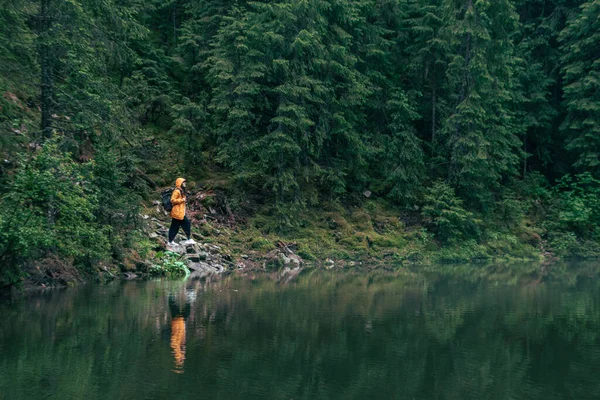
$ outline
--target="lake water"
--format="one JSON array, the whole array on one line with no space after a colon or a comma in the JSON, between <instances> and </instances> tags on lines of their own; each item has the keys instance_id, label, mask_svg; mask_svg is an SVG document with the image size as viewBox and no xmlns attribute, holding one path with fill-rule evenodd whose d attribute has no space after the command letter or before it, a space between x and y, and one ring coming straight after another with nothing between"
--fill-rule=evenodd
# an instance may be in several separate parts
<instances>
[{"instance_id":1,"label":"lake water","mask_svg":"<svg viewBox=\"0 0 600 400\"><path fill-rule=\"evenodd\" d=\"M538 266L453 266L393 272L346 272L306 271L296 277L276 276L227 277L182 281L135 281L98 284L0 300L0 399L347 399L600 399L600 270L595 263L575 266L554 266L546 271Z\"/></svg>"}]
</instances>

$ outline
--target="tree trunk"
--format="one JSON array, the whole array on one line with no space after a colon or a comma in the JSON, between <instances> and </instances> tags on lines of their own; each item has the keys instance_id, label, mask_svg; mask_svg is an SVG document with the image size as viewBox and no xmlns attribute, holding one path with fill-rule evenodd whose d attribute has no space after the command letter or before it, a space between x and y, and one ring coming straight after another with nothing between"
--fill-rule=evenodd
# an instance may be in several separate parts
<instances>
[{"instance_id":1,"label":"tree trunk","mask_svg":"<svg viewBox=\"0 0 600 400\"><path fill-rule=\"evenodd\" d=\"M527 173L527 132L526 130L523 136L523 149L524 153L523 168L523 178L525 178Z\"/></svg>"},{"instance_id":2,"label":"tree trunk","mask_svg":"<svg viewBox=\"0 0 600 400\"><path fill-rule=\"evenodd\" d=\"M435 80L434 80L433 85L432 92L432 113L431 130L432 152L431 157L433 158L435 157L435 153L434 151L435 147L436 133L436 108L437 108L436 104L437 100L436 93L436 84ZM435 79L435 75L434 74L434 78Z\"/></svg>"},{"instance_id":3,"label":"tree trunk","mask_svg":"<svg viewBox=\"0 0 600 400\"><path fill-rule=\"evenodd\" d=\"M52 135L52 114L53 92L53 85L51 51L48 41L48 36L51 25L49 13L49 4L51 0L41 0L41 6L39 20L39 27L38 38L39 42L38 49L38 56L40 61L41 69L41 128L44 139L49 139Z\"/></svg>"}]
</instances>

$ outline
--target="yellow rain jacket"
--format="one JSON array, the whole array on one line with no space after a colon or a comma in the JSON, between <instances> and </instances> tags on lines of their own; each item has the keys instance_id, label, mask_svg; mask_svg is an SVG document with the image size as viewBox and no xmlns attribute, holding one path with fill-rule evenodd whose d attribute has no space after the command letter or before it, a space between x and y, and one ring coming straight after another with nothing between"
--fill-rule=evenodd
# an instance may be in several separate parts
<instances>
[{"instance_id":1,"label":"yellow rain jacket","mask_svg":"<svg viewBox=\"0 0 600 400\"><path fill-rule=\"evenodd\" d=\"M170 214L172 218L179 220L183 220L185 217L185 210L186 212L185 203L186 199L183 193L181 186L185 179L183 178L178 178L176 181L176 188L173 192L171 198L171 202L173 206Z\"/></svg>"}]
</instances>

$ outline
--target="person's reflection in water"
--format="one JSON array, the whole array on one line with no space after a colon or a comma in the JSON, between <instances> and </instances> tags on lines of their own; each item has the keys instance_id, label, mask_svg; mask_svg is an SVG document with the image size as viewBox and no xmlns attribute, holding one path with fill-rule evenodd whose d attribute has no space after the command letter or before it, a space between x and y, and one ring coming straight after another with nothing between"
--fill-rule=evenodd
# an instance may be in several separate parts
<instances>
[{"instance_id":1,"label":"person's reflection in water","mask_svg":"<svg viewBox=\"0 0 600 400\"><path fill-rule=\"evenodd\" d=\"M172 372L181 373L185 372L183 368L185 359L186 349L186 320L189 316L190 310L190 303L187 301L178 302L172 293L169 297L169 306L172 318L171 323L171 329L170 344L175 362L175 367ZM181 307L181 303L185 303L183 307Z\"/></svg>"}]
</instances>

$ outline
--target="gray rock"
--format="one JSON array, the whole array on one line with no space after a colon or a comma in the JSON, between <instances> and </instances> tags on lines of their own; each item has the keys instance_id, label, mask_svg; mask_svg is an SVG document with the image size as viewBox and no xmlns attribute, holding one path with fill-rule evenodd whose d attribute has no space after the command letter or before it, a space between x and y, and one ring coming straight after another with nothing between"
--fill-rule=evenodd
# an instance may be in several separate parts
<instances>
[{"instance_id":1,"label":"gray rock","mask_svg":"<svg viewBox=\"0 0 600 400\"><path fill-rule=\"evenodd\" d=\"M210 272L214 270L215 269L211 267L211 265L204 262L192 262L188 263L188 266L190 270L197 271L205 271Z\"/></svg>"},{"instance_id":2,"label":"gray rock","mask_svg":"<svg viewBox=\"0 0 600 400\"><path fill-rule=\"evenodd\" d=\"M292 252L290 250L287 255L283 253L278 253L278 258L282 261L284 265L294 265L299 266L302 262L301 258Z\"/></svg>"},{"instance_id":3,"label":"gray rock","mask_svg":"<svg viewBox=\"0 0 600 400\"><path fill-rule=\"evenodd\" d=\"M212 266L216 269L218 273L221 273L225 271L226 270L224 266L220 264L212 264Z\"/></svg>"},{"instance_id":4,"label":"gray rock","mask_svg":"<svg viewBox=\"0 0 600 400\"><path fill-rule=\"evenodd\" d=\"M291 263L292 262L291 259L284 254L283 253L279 253L278 258L282 261L284 265L287 265Z\"/></svg>"},{"instance_id":5,"label":"gray rock","mask_svg":"<svg viewBox=\"0 0 600 400\"><path fill-rule=\"evenodd\" d=\"M220 253L221 248L219 246L213 245L209 245L208 247L208 251L212 254L216 254Z\"/></svg>"},{"instance_id":6,"label":"gray rock","mask_svg":"<svg viewBox=\"0 0 600 400\"><path fill-rule=\"evenodd\" d=\"M185 247L180 245L176 243L172 244L174 245L168 246L167 245L167 250L181 254L185 254L186 249L185 248Z\"/></svg>"},{"instance_id":7,"label":"gray rock","mask_svg":"<svg viewBox=\"0 0 600 400\"><path fill-rule=\"evenodd\" d=\"M298 266L301 264L302 264L302 259L298 256L295 254L291 254L289 257L292 263Z\"/></svg>"},{"instance_id":8,"label":"gray rock","mask_svg":"<svg viewBox=\"0 0 600 400\"><path fill-rule=\"evenodd\" d=\"M197 271L211 273L221 273L225 271L225 269L222 265L218 264L210 264L205 262L199 261L201 262L190 262L188 263L188 267L193 271Z\"/></svg>"}]
</instances>

